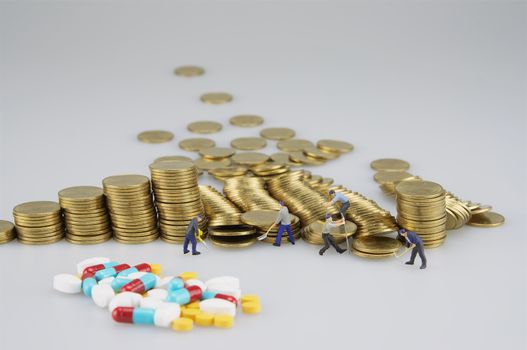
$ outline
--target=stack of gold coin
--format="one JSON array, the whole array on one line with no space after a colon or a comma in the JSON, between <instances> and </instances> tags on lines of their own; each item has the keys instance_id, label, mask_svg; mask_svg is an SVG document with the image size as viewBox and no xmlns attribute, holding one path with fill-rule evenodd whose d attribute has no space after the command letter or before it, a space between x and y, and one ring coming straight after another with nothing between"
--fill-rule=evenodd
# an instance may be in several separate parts
<instances>
[{"instance_id":1,"label":"stack of gold coin","mask_svg":"<svg viewBox=\"0 0 527 350\"><path fill-rule=\"evenodd\" d=\"M277 218L279 211L277 210L251 210L242 214L241 221L247 225L252 226L257 230L257 236L262 235L269 230L268 236L261 242L274 243L278 234L279 225L272 226ZM300 221L298 217L290 213L291 226L291 230L296 241L301 237L301 230ZM288 238L287 232L284 232L281 239L281 243L287 242Z\"/></svg>"},{"instance_id":2,"label":"stack of gold coin","mask_svg":"<svg viewBox=\"0 0 527 350\"><path fill-rule=\"evenodd\" d=\"M397 216L397 220L398 224L408 230L416 232L422 239L425 247L430 248L440 246L446 238L446 227L447 217L446 210L445 191L439 184L428 181L403 181L396 186Z\"/></svg>"},{"instance_id":3,"label":"stack of gold coin","mask_svg":"<svg viewBox=\"0 0 527 350\"><path fill-rule=\"evenodd\" d=\"M371 258L375 259L378 258L382 258L393 257L397 251L402 247L401 243L397 240L393 238L384 236L370 236L368 237L363 237L353 240L352 245L352 253L360 257Z\"/></svg>"},{"instance_id":4,"label":"stack of gold coin","mask_svg":"<svg viewBox=\"0 0 527 350\"><path fill-rule=\"evenodd\" d=\"M63 220L60 206L58 203L50 201L37 201L33 202L29 202L18 205L13 209L16 230L19 242L27 244L47 244L56 242L62 239L64 235L64 231Z\"/></svg>"},{"instance_id":5,"label":"stack of gold coin","mask_svg":"<svg viewBox=\"0 0 527 350\"><path fill-rule=\"evenodd\" d=\"M306 226L317 220L321 220L325 217L326 209L323 204L328 201L324 196L304 181L304 171L300 170L295 170L275 177L269 180L267 184L269 191L274 198L285 202L290 212L299 217L302 225ZM336 209L331 209L329 213L337 213Z\"/></svg>"},{"instance_id":6,"label":"stack of gold coin","mask_svg":"<svg viewBox=\"0 0 527 350\"><path fill-rule=\"evenodd\" d=\"M131 244L148 243L158 238L157 218L156 211L153 202L150 181L148 177L140 175L118 175L108 177L102 180L104 193L106 197L107 204L111 219L114 238L117 242Z\"/></svg>"},{"instance_id":7,"label":"stack of gold coin","mask_svg":"<svg viewBox=\"0 0 527 350\"><path fill-rule=\"evenodd\" d=\"M464 203L471 212L472 215L476 215L481 214L488 212L490 212L491 209L492 211L492 206L479 203L477 203L470 201L465 201Z\"/></svg>"},{"instance_id":8,"label":"stack of gold coin","mask_svg":"<svg viewBox=\"0 0 527 350\"><path fill-rule=\"evenodd\" d=\"M199 188L204 208L209 221L208 223L209 227L228 226L242 225L240 218L242 214L239 208L222 194L211 186L205 186L201 185Z\"/></svg>"},{"instance_id":9,"label":"stack of gold coin","mask_svg":"<svg viewBox=\"0 0 527 350\"><path fill-rule=\"evenodd\" d=\"M374 180L378 183L382 191L387 195L391 197L395 197L395 187L398 183L402 181L415 180L420 180L420 178L409 173L405 171L378 171L374 176Z\"/></svg>"},{"instance_id":10,"label":"stack of gold coin","mask_svg":"<svg viewBox=\"0 0 527 350\"><path fill-rule=\"evenodd\" d=\"M446 229L449 230L456 230L462 227L469 222L472 216L472 212L467 205L453 194L447 191L446 196L446 212L447 216Z\"/></svg>"},{"instance_id":11,"label":"stack of gold coin","mask_svg":"<svg viewBox=\"0 0 527 350\"><path fill-rule=\"evenodd\" d=\"M358 227L355 237L360 237L369 236L396 231L399 229L395 219L390 212L380 207L375 201L371 200L359 193L349 190L345 187L341 186L332 186L330 189L340 192L346 196L350 202L350 207L346 213L346 217L354 222Z\"/></svg>"},{"instance_id":12,"label":"stack of gold coin","mask_svg":"<svg viewBox=\"0 0 527 350\"><path fill-rule=\"evenodd\" d=\"M322 220L317 220L302 229L302 238L310 244L321 245L325 244L323 240L322 233L323 227L325 222ZM346 241L346 237L351 237L356 233L357 229L357 225L350 221L346 221L345 225L329 229L331 234L337 243L341 243Z\"/></svg>"},{"instance_id":13,"label":"stack of gold coin","mask_svg":"<svg viewBox=\"0 0 527 350\"><path fill-rule=\"evenodd\" d=\"M252 166L250 169L253 174L260 177L267 178L286 173L290 170L289 166L282 163L270 162Z\"/></svg>"},{"instance_id":14,"label":"stack of gold coin","mask_svg":"<svg viewBox=\"0 0 527 350\"><path fill-rule=\"evenodd\" d=\"M64 219L66 226L66 240L71 243L76 244L95 244L104 242L110 239L112 235L111 225L105 201L103 189L99 187L89 186L79 186L63 189L58 193L60 205L64 213Z\"/></svg>"},{"instance_id":15,"label":"stack of gold coin","mask_svg":"<svg viewBox=\"0 0 527 350\"><path fill-rule=\"evenodd\" d=\"M14 224L8 221L2 220L0 220L0 244L3 244L11 241L16 238L16 233Z\"/></svg>"},{"instance_id":16,"label":"stack of gold coin","mask_svg":"<svg viewBox=\"0 0 527 350\"><path fill-rule=\"evenodd\" d=\"M227 198L244 211L256 210L260 209L279 210L280 206L277 200L270 196L269 192L265 188L265 181L263 178L255 177L246 177L242 176L226 179L225 181L223 191Z\"/></svg>"},{"instance_id":17,"label":"stack of gold coin","mask_svg":"<svg viewBox=\"0 0 527 350\"><path fill-rule=\"evenodd\" d=\"M159 221L161 234L161 238L165 241L172 243L181 243L184 241L186 229L192 219L204 214L204 210L200 195L200 191L198 186L197 171L195 166L192 162L182 161L174 161L170 162L154 162L150 166L153 187L155 195L155 201L159 214ZM198 222L200 229L205 232L207 221L204 219Z\"/></svg>"}]
</instances>

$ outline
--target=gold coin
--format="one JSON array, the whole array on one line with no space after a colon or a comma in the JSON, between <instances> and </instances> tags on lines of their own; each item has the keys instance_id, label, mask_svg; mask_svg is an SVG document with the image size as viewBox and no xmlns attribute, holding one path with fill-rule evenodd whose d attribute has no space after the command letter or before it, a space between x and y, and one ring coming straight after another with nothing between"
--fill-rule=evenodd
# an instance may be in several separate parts
<instances>
[{"instance_id":1,"label":"gold coin","mask_svg":"<svg viewBox=\"0 0 527 350\"><path fill-rule=\"evenodd\" d=\"M278 215L278 211L270 210L251 210L253 211L248 211L242 214L241 219L242 222L248 225L262 227L267 227L274 223ZM294 217L290 214L291 221Z\"/></svg>"},{"instance_id":2,"label":"gold coin","mask_svg":"<svg viewBox=\"0 0 527 350\"><path fill-rule=\"evenodd\" d=\"M344 153L349 152L353 150L353 145L350 143L344 141L332 140L321 140L317 142L317 147L322 150L328 152Z\"/></svg>"},{"instance_id":3,"label":"gold coin","mask_svg":"<svg viewBox=\"0 0 527 350\"><path fill-rule=\"evenodd\" d=\"M277 144L277 148L283 151L288 152L302 151L306 148L310 147L314 147L314 145L311 141L307 140L299 139L289 139L285 140L280 140Z\"/></svg>"},{"instance_id":4,"label":"gold coin","mask_svg":"<svg viewBox=\"0 0 527 350\"><path fill-rule=\"evenodd\" d=\"M151 172L168 173L176 173L180 174L187 173L191 176L195 176L195 170L193 162L185 161L168 161L164 162L155 162L149 165Z\"/></svg>"},{"instance_id":5,"label":"gold coin","mask_svg":"<svg viewBox=\"0 0 527 350\"><path fill-rule=\"evenodd\" d=\"M339 153L331 152L327 152L313 146L309 147L306 147L303 151L306 156L313 158L327 160L331 160L335 159L339 157Z\"/></svg>"},{"instance_id":6,"label":"gold coin","mask_svg":"<svg viewBox=\"0 0 527 350\"><path fill-rule=\"evenodd\" d=\"M441 196L444 196L444 192L443 188L439 184L429 181L416 181L413 180L409 181L405 181L398 183L396 187L396 191L397 195L404 198L415 199L429 199Z\"/></svg>"},{"instance_id":7,"label":"gold coin","mask_svg":"<svg viewBox=\"0 0 527 350\"><path fill-rule=\"evenodd\" d=\"M140 175L117 175L115 176L111 176L103 179L103 184L105 191L114 189L115 190L133 190L147 186L149 186L150 181L148 177Z\"/></svg>"},{"instance_id":8,"label":"gold coin","mask_svg":"<svg viewBox=\"0 0 527 350\"><path fill-rule=\"evenodd\" d=\"M214 93L209 93L203 94L200 98L202 102L209 104L223 104L231 102L233 100L233 96L227 93L221 92L212 92Z\"/></svg>"},{"instance_id":9,"label":"gold coin","mask_svg":"<svg viewBox=\"0 0 527 350\"><path fill-rule=\"evenodd\" d=\"M303 151L298 151L296 152L291 152L290 155L290 159L294 162L295 162L308 165L321 165L325 163L326 162L324 159L316 158L309 157L302 152Z\"/></svg>"},{"instance_id":10,"label":"gold coin","mask_svg":"<svg viewBox=\"0 0 527 350\"><path fill-rule=\"evenodd\" d=\"M235 154L236 151L234 149L225 147L211 147L213 148L208 148L200 150L199 153L202 157L211 160L217 160L221 159L228 158Z\"/></svg>"},{"instance_id":11,"label":"gold coin","mask_svg":"<svg viewBox=\"0 0 527 350\"><path fill-rule=\"evenodd\" d=\"M256 229L254 227L240 226L231 226L227 227L214 227L216 228L209 227L209 232L210 236L221 237L237 237L242 236L253 235L256 233Z\"/></svg>"},{"instance_id":12,"label":"gold coin","mask_svg":"<svg viewBox=\"0 0 527 350\"><path fill-rule=\"evenodd\" d=\"M228 158L226 158L218 160L210 160L201 158L197 158L199 159L194 160L194 164L195 164L197 168L204 170L210 170L220 168L224 168L231 165L231 160Z\"/></svg>"},{"instance_id":13,"label":"gold coin","mask_svg":"<svg viewBox=\"0 0 527 350\"><path fill-rule=\"evenodd\" d=\"M232 167L218 168L209 170L209 173L214 176L225 177L240 176L245 175L248 171L249 170L245 167L237 166L230 166Z\"/></svg>"},{"instance_id":14,"label":"gold coin","mask_svg":"<svg viewBox=\"0 0 527 350\"><path fill-rule=\"evenodd\" d=\"M292 138L295 136L295 131L289 128L269 128L261 130L260 135L265 138L267 139L274 140L284 140Z\"/></svg>"},{"instance_id":15,"label":"gold coin","mask_svg":"<svg viewBox=\"0 0 527 350\"><path fill-rule=\"evenodd\" d=\"M231 146L234 148L241 150L258 150L266 147L267 146L267 142L264 138L254 137L241 137L243 138L238 138L231 141Z\"/></svg>"},{"instance_id":16,"label":"gold coin","mask_svg":"<svg viewBox=\"0 0 527 350\"><path fill-rule=\"evenodd\" d=\"M194 66L191 65L187 66L181 66L176 68L174 72L177 76L190 77L194 77L203 75L206 71L204 69L198 66Z\"/></svg>"},{"instance_id":17,"label":"gold coin","mask_svg":"<svg viewBox=\"0 0 527 350\"><path fill-rule=\"evenodd\" d=\"M61 208L59 204L55 202L49 201L36 201L32 202L28 202L21 204L17 205L13 210L13 214L16 216L31 218L36 218L45 217L56 214L60 213Z\"/></svg>"},{"instance_id":18,"label":"gold coin","mask_svg":"<svg viewBox=\"0 0 527 350\"><path fill-rule=\"evenodd\" d=\"M102 198L104 194L102 188L93 186L75 186L77 187L72 187L61 190L58 194L59 195L59 199L63 201L66 200L69 202L77 202L92 201L98 198Z\"/></svg>"},{"instance_id":19,"label":"gold coin","mask_svg":"<svg viewBox=\"0 0 527 350\"><path fill-rule=\"evenodd\" d=\"M398 251L401 247L401 243L397 240L393 238L389 237L381 236L370 236L368 237L363 237L353 240L352 244L353 248L360 251L365 253L378 254L383 254L394 253Z\"/></svg>"},{"instance_id":20,"label":"gold coin","mask_svg":"<svg viewBox=\"0 0 527 350\"><path fill-rule=\"evenodd\" d=\"M169 142L170 141L174 138L174 134L171 132L163 130L153 130L149 131L145 131L140 133L137 137L139 141L146 143L151 143L156 144Z\"/></svg>"},{"instance_id":21,"label":"gold coin","mask_svg":"<svg viewBox=\"0 0 527 350\"><path fill-rule=\"evenodd\" d=\"M275 153L270 156L271 160L277 163L280 163L285 165L296 166L302 165L302 163L294 162L290 159L290 153L279 152Z\"/></svg>"},{"instance_id":22,"label":"gold coin","mask_svg":"<svg viewBox=\"0 0 527 350\"><path fill-rule=\"evenodd\" d=\"M263 124L264 120L261 116L253 115L236 115L238 116L231 117L229 121L232 125L240 127L255 127L260 125Z\"/></svg>"},{"instance_id":23,"label":"gold coin","mask_svg":"<svg viewBox=\"0 0 527 350\"><path fill-rule=\"evenodd\" d=\"M494 212L490 211L482 213L473 215L467 224L471 226L482 227L496 227L501 225L505 222L505 218L501 214Z\"/></svg>"},{"instance_id":24,"label":"gold coin","mask_svg":"<svg viewBox=\"0 0 527 350\"><path fill-rule=\"evenodd\" d=\"M209 238L213 244L219 247L226 248L244 248L252 245L256 242L256 238L253 236L239 236L235 237L215 236L210 236Z\"/></svg>"},{"instance_id":25,"label":"gold coin","mask_svg":"<svg viewBox=\"0 0 527 350\"><path fill-rule=\"evenodd\" d=\"M14 230L14 224L8 221L4 220L0 220L0 236L8 234L11 234Z\"/></svg>"},{"instance_id":26,"label":"gold coin","mask_svg":"<svg viewBox=\"0 0 527 350\"><path fill-rule=\"evenodd\" d=\"M189 139L185 139L179 142L179 147L184 150L189 151L199 151L203 149L215 147L215 143L213 140L206 138L191 138Z\"/></svg>"},{"instance_id":27,"label":"gold coin","mask_svg":"<svg viewBox=\"0 0 527 350\"><path fill-rule=\"evenodd\" d=\"M187 128L190 132L194 133L203 134L207 134L216 133L222 130L222 124L219 123L214 121L196 121L198 122L193 122L189 124L188 124Z\"/></svg>"},{"instance_id":28,"label":"gold coin","mask_svg":"<svg viewBox=\"0 0 527 350\"><path fill-rule=\"evenodd\" d=\"M352 253L360 257L375 259L380 259L385 258L392 257L395 255L392 253L377 254L369 253L361 252L361 251L354 249L352 249Z\"/></svg>"},{"instance_id":29,"label":"gold coin","mask_svg":"<svg viewBox=\"0 0 527 350\"><path fill-rule=\"evenodd\" d=\"M265 154L256 152L247 152L243 153L238 153L232 156L232 161L239 164L244 165L250 165L248 166L255 165L265 163L269 158L269 156Z\"/></svg>"},{"instance_id":30,"label":"gold coin","mask_svg":"<svg viewBox=\"0 0 527 350\"><path fill-rule=\"evenodd\" d=\"M408 169L409 169L410 165L409 163L403 160L397 159L392 159L386 158L388 159L379 159L372 161L370 165L372 169L379 171L404 171Z\"/></svg>"},{"instance_id":31,"label":"gold coin","mask_svg":"<svg viewBox=\"0 0 527 350\"><path fill-rule=\"evenodd\" d=\"M374 180L378 183L382 184L389 183L394 183L406 180L411 179L415 176L407 172L403 171L378 171L374 176Z\"/></svg>"},{"instance_id":32,"label":"gold coin","mask_svg":"<svg viewBox=\"0 0 527 350\"><path fill-rule=\"evenodd\" d=\"M184 156L175 155L173 156L166 156L160 157L154 160L154 162L177 161L187 161L192 162L192 159L188 157Z\"/></svg>"}]
</instances>

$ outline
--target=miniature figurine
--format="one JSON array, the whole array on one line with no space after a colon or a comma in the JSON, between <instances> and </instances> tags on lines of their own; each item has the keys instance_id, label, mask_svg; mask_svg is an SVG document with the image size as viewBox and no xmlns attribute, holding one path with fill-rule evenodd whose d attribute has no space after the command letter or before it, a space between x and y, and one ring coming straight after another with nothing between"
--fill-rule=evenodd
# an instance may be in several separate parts
<instances>
[{"instance_id":1,"label":"miniature figurine","mask_svg":"<svg viewBox=\"0 0 527 350\"><path fill-rule=\"evenodd\" d=\"M290 241L294 246L295 242L294 237L292 233L291 226L291 222L288 208L286 207L284 202L280 201L281 208L280 209L277 217L275 222L272 227L279 224L278 233L274 244L272 245L279 247L281 243L281 240L284 230L287 231L289 243Z\"/></svg>"},{"instance_id":2,"label":"miniature figurine","mask_svg":"<svg viewBox=\"0 0 527 350\"><path fill-rule=\"evenodd\" d=\"M203 215L199 214L198 216L192 219L188 226L186 231L184 244L183 249L184 254L189 253L188 246L190 242L192 245L192 255L198 255L201 253L197 249L197 242L196 238L203 242L201 238L201 231L197 223L203 219Z\"/></svg>"},{"instance_id":3,"label":"miniature figurine","mask_svg":"<svg viewBox=\"0 0 527 350\"><path fill-rule=\"evenodd\" d=\"M341 219L337 221L332 220L331 214L326 214L326 220L323 227L322 234L323 239L325 243L325 245L319 252L320 255L323 255L326 250L329 249L330 245L333 246L338 253L341 254L347 250L339 247L336 243L333 237L330 232L331 228L337 227L345 224L345 219Z\"/></svg>"},{"instance_id":4,"label":"miniature figurine","mask_svg":"<svg viewBox=\"0 0 527 350\"><path fill-rule=\"evenodd\" d=\"M349 209L350 205L349 199L343 194L339 192L335 192L334 190L330 190L329 192L330 198L333 198L329 202L325 203L325 207L327 208L331 205L335 204L336 202L340 202L341 204L339 211L343 220L345 220L345 214L348 209Z\"/></svg>"},{"instance_id":5,"label":"miniature figurine","mask_svg":"<svg viewBox=\"0 0 527 350\"><path fill-rule=\"evenodd\" d=\"M419 269L425 269L427 266L427 260L424 253L424 249L422 240L416 233L411 231L406 231L403 227L399 231L399 235L403 237L406 243L409 248L413 248L412 251L410 260L404 263L408 265L413 265L417 254L418 253L422 263Z\"/></svg>"}]
</instances>

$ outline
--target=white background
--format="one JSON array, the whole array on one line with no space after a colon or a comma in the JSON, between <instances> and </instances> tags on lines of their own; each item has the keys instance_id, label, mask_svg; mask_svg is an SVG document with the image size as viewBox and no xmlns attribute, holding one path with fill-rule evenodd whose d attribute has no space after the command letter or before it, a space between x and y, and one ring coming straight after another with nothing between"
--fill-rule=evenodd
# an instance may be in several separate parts
<instances>
[{"instance_id":1,"label":"white background","mask_svg":"<svg viewBox=\"0 0 527 350\"><path fill-rule=\"evenodd\" d=\"M65 242L43 247L26 246L13 242L0 248L0 349L57 348L91 349L95 347L141 349L155 347L257 349L302 347L312 349L346 347L360 349L525 349L526 341L526 130L526 5L520 2L439 1L297 2L189 1L185 2L123 1L19 2L0 3L0 122L0 218L12 220L11 211L16 204L32 200L57 200L57 190L74 185L99 185L105 176L127 173L148 174L148 164L159 155L186 154L178 149L177 141L190 136L184 127L193 120L219 120L225 129L212 137L223 147L236 136L257 135L259 129L238 129L228 125L229 116L245 112L265 116L265 126L294 127L299 137L314 140L332 138L350 141L357 147L351 154L312 170L367 196L394 213L394 201L384 197L372 179L371 160L382 157L399 157L410 161L412 173L438 182L462 198L490 204L508 219L504 226L494 229L465 228L450 233L445 245L427 252L429 267L424 271L403 264L405 258L372 261L330 251L320 258L317 247L303 243L279 248L264 244L233 252L212 247L198 257L183 256L180 246L159 242L134 247L110 242L95 246L74 246ZM264 312L254 318L239 314L233 330L197 329L188 334L177 334L170 330L118 325L86 297L61 295L50 288L53 274L74 271L77 260L101 255L129 263L160 262L168 274L194 269L204 278L227 274L241 277L244 292L261 294ZM151 145L136 142L137 132L150 129L166 129L174 131L177 139L169 144ZM201 93L220 90L234 94L234 102L221 106L204 105L198 100ZM175 77L171 70L180 64L200 64L208 71L202 78L188 79ZM275 151L272 141L267 152Z\"/></svg>"}]
</instances>

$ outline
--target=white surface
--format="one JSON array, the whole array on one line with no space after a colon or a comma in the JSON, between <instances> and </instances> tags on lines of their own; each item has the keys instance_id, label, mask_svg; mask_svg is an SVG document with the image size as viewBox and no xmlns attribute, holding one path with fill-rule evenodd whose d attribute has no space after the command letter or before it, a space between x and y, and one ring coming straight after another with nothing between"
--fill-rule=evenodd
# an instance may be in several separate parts
<instances>
[{"instance_id":1,"label":"white surface","mask_svg":"<svg viewBox=\"0 0 527 350\"><path fill-rule=\"evenodd\" d=\"M64 348L93 349L94 342L113 348L141 349L158 347L199 348L224 343L233 349L306 348L312 349L347 347L362 349L525 349L526 341L526 129L526 4L518 2L416 2L285 2L267 3L198 1L163 3L150 1L72 2L20 2L0 4L0 113L0 218L10 219L13 206L26 201L56 199L58 190L72 185L100 185L103 177L124 173L148 174L148 164L159 155L182 154L176 142L192 135L184 129L190 121L208 119L224 122L224 132L211 136L223 147L234 137L256 135L259 129L238 129L227 125L228 117L241 113L256 113L265 117L265 126L292 126L302 139L332 138L350 140L357 148L350 154L313 170L362 193L393 211L393 201L384 197L372 179L369 161L382 157L401 157L412 163L411 172L436 181L463 198L490 203L508 219L505 226L495 229L466 228L450 233L444 247L427 251L430 266L426 271L403 265L404 260L371 261L330 251L320 258L317 247L301 242L276 248L265 243L237 251L201 247L202 256L183 256L181 246L158 242L134 247L111 242L95 246L74 246L65 242L43 247L24 246L15 242L0 247L0 349L53 348L59 338ZM226 331L199 327L185 335L170 330L117 324L85 296L67 296L52 290L53 274L75 270L77 262L93 255L129 263L154 262L163 264L166 274L197 270L200 280L226 274L239 277L246 293L260 294L264 311L257 316L238 315L234 329ZM170 144L150 145L135 141L139 131L162 128L174 131L177 139ZM235 98L232 104L214 107L200 103L199 94L219 90L231 92ZM196 79L177 78L171 70L181 64L202 64L208 74ZM306 313L306 304L317 306Z\"/></svg>"}]
</instances>

